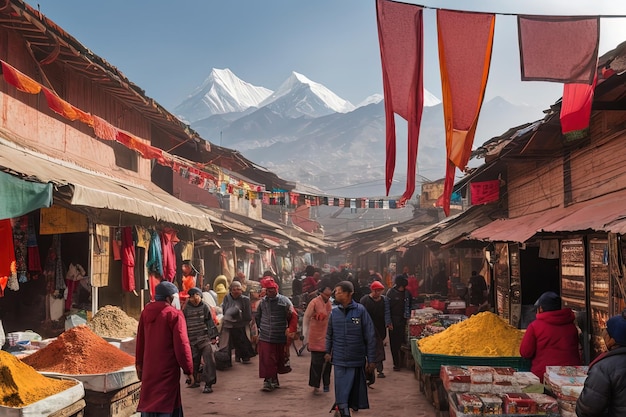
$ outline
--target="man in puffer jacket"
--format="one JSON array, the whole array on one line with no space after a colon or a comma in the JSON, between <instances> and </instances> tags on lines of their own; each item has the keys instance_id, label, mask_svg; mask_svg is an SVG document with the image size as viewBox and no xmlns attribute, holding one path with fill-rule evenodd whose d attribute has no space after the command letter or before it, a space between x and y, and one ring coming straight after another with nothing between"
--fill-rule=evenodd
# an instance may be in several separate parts
<instances>
[{"instance_id":1,"label":"man in puffer jacket","mask_svg":"<svg viewBox=\"0 0 626 417\"><path fill-rule=\"evenodd\" d=\"M369 408L365 371L366 361L369 372L373 372L375 368L376 352L376 335L372 320L364 306L352 300L354 285L348 281L341 281L334 287L335 299L339 306L331 311L326 337L326 352L325 359L331 362L335 369L334 377L335 397L335 403L332 408L336 411L335 416L340 417L350 416L350 408L356 411Z\"/></svg>"},{"instance_id":2,"label":"man in puffer jacket","mask_svg":"<svg viewBox=\"0 0 626 417\"><path fill-rule=\"evenodd\" d=\"M575 315L570 308L561 308L561 297L553 292L546 292L541 295L535 304L537 308L536 320L529 325L521 341L520 352L521 357L532 360L531 371L543 382L546 366L574 366L581 365L578 330L575 324Z\"/></svg>"},{"instance_id":3,"label":"man in puffer jacket","mask_svg":"<svg viewBox=\"0 0 626 417\"><path fill-rule=\"evenodd\" d=\"M611 317L607 322L607 326L602 335L608 350L596 358L589 366L588 375L582 392L577 401L576 408L576 416L583 417L626 416L626 310L620 315Z\"/></svg>"},{"instance_id":4,"label":"man in puffer jacket","mask_svg":"<svg viewBox=\"0 0 626 417\"><path fill-rule=\"evenodd\" d=\"M278 293L278 286L272 277L264 277L261 282L262 287L266 289L266 295L258 305L255 318L259 332L259 338L257 348L259 356L259 377L264 378L263 391L272 391L280 386L278 379L278 374L283 374L292 371L288 364L289 360L288 351L289 346L288 339L293 340L296 334L298 317L290 300L285 296Z\"/></svg>"}]
</instances>

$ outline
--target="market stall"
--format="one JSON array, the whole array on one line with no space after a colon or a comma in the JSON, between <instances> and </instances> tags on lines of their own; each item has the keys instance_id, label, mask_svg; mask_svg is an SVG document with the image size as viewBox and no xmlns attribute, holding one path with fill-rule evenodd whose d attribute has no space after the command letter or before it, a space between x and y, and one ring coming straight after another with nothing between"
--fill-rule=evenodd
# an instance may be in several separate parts
<instances>
[{"instance_id":1,"label":"market stall","mask_svg":"<svg viewBox=\"0 0 626 417\"><path fill-rule=\"evenodd\" d=\"M449 396L442 382L440 372L442 365L473 366L487 366L506 367L521 371L526 371L530 369L530 363L519 356L519 347L523 333L519 330L511 326L495 314L488 312L483 312L457 322L437 333L420 339L411 339L411 346L415 364L416 377L419 381L420 389L430 401L438 412L448 410Z\"/></svg>"},{"instance_id":2,"label":"market stall","mask_svg":"<svg viewBox=\"0 0 626 417\"><path fill-rule=\"evenodd\" d=\"M71 377L81 382L84 386L85 414L91 417L109 416L118 417L127 417L135 413L141 385L137 377L134 366L134 357L128 354L96 334L87 326L81 325L67 330L44 347L23 358L23 362L30 365L42 374L51 377L64 378Z\"/></svg>"}]
</instances>

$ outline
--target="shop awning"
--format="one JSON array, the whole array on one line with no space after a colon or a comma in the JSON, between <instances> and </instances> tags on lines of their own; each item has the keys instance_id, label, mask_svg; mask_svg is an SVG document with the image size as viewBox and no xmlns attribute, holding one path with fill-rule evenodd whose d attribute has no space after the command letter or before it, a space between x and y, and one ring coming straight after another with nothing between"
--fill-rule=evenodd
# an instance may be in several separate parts
<instances>
[{"instance_id":1,"label":"shop awning","mask_svg":"<svg viewBox=\"0 0 626 417\"><path fill-rule=\"evenodd\" d=\"M18 217L40 208L52 206L52 185L23 180L13 175L0 172L0 192L2 196L0 199L0 219L5 219Z\"/></svg>"},{"instance_id":2,"label":"shop awning","mask_svg":"<svg viewBox=\"0 0 626 417\"><path fill-rule=\"evenodd\" d=\"M202 231L213 231L209 217L197 208L176 198L152 184L144 186L128 182L77 166L66 161L55 159L43 154L20 147L4 139L0 139L0 170L11 171L27 176L29 180L45 183L52 183L58 186L67 186L72 190L68 203L74 206L82 206L128 213Z\"/></svg>"},{"instance_id":3,"label":"shop awning","mask_svg":"<svg viewBox=\"0 0 626 417\"><path fill-rule=\"evenodd\" d=\"M584 231L588 230L621 233L626 233L626 209L623 202L626 197L626 189L562 208L555 208L528 215L510 219L500 219L474 231L470 235L471 239L495 241L525 242L537 233L544 232L550 233Z\"/></svg>"}]
</instances>

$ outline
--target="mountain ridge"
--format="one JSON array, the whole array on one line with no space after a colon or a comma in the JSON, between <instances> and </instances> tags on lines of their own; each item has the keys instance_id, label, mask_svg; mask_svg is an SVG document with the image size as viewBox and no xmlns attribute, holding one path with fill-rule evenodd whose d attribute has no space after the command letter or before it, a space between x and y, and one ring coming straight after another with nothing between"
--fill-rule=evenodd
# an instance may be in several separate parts
<instances>
[{"instance_id":1,"label":"mountain ridge","mask_svg":"<svg viewBox=\"0 0 626 417\"><path fill-rule=\"evenodd\" d=\"M383 96L374 94L355 107L325 87L293 71L288 79L274 92L258 103L258 107L250 106L245 109L226 113L212 114L207 110L204 118L197 118L190 126L207 140L239 151L247 158L277 174L282 178L311 186L333 195L356 197L385 194L384 182L385 172L385 121ZM420 179L436 180L445 174L445 134L441 101L425 89L425 106L423 110L418 149L418 174ZM475 139L477 145L513 127L542 117L541 109L512 104L499 96L483 104ZM404 119L396 116L396 168L390 195L401 195L406 181L407 128ZM199 109L202 98L192 94L186 101L186 108ZM242 84L236 84L224 98L226 102L239 94L231 92ZM239 107L245 107L245 103L239 103Z\"/></svg>"}]
</instances>

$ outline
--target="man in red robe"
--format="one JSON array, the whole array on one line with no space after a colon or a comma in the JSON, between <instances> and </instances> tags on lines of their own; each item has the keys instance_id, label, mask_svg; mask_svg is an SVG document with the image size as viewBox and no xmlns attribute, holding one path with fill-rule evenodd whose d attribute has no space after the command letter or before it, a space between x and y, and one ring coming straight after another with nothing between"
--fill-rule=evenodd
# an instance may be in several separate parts
<instances>
[{"instance_id":1,"label":"man in red robe","mask_svg":"<svg viewBox=\"0 0 626 417\"><path fill-rule=\"evenodd\" d=\"M137 409L143 417L183 417L183 412L180 388L180 369L182 368L189 384L194 384L192 355L187 333L186 321L181 311L173 306L178 297L178 290L175 285L167 281L163 281L155 287L155 301L148 304L141 314L139 322L136 340L136 369L138 377L142 383L139 402Z\"/></svg>"}]
</instances>

